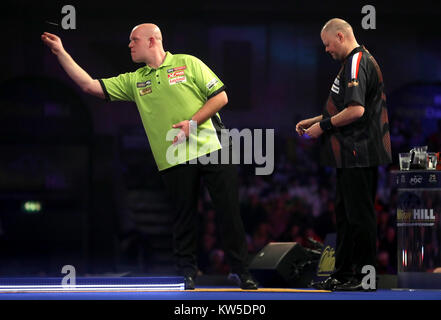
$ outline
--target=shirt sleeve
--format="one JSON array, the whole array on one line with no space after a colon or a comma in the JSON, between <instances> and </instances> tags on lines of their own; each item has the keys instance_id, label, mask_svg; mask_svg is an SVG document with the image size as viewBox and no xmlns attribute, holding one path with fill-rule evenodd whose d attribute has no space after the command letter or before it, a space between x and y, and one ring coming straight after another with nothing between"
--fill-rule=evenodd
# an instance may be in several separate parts
<instances>
[{"instance_id":1,"label":"shirt sleeve","mask_svg":"<svg viewBox=\"0 0 441 320\"><path fill-rule=\"evenodd\" d=\"M365 67L362 62L362 58L363 52L356 52L348 61L349 65L345 69L345 85L348 87L345 90L344 105L346 106L351 103L355 103L365 107L365 100L367 84L367 75Z\"/></svg>"},{"instance_id":2,"label":"shirt sleeve","mask_svg":"<svg viewBox=\"0 0 441 320\"><path fill-rule=\"evenodd\" d=\"M225 90L225 86L221 80L215 75L213 71L200 60L197 58L193 57L192 61L196 86L197 86L202 93L207 99L207 100L221 92Z\"/></svg>"},{"instance_id":3,"label":"shirt sleeve","mask_svg":"<svg viewBox=\"0 0 441 320\"><path fill-rule=\"evenodd\" d=\"M99 80L104 92L107 101L134 101L134 96L132 86L132 73L125 73L114 77L101 79Z\"/></svg>"}]
</instances>

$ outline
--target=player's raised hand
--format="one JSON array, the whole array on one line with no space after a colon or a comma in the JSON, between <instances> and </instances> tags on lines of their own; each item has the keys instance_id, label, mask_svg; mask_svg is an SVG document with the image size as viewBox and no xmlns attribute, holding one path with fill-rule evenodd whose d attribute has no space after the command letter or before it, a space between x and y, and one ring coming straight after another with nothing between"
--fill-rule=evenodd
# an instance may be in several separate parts
<instances>
[{"instance_id":1,"label":"player's raised hand","mask_svg":"<svg viewBox=\"0 0 441 320\"><path fill-rule=\"evenodd\" d=\"M41 36L42 41L48 46L55 55L57 55L62 51L64 50L61 39L57 36L53 34L46 32L44 32Z\"/></svg>"}]
</instances>

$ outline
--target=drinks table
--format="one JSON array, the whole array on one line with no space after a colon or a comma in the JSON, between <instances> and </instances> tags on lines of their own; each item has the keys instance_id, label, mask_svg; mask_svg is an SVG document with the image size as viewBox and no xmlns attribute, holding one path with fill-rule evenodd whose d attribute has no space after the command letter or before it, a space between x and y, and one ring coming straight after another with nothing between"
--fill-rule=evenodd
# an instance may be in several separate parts
<instances>
[{"instance_id":1,"label":"drinks table","mask_svg":"<svg viewBox=\"0 0 441 320\"><path fill-rule=\"evenodd\" d=\"M437 268L441 268L441 225L440 221L441 207L441 171L429 170L411 170L407 171L391 171L391 178L392 188L396 193L396 210L398 273L398 287L403 288L428 289L441 289L441 273L433 273Z\"/></svg>"}]
</instances>

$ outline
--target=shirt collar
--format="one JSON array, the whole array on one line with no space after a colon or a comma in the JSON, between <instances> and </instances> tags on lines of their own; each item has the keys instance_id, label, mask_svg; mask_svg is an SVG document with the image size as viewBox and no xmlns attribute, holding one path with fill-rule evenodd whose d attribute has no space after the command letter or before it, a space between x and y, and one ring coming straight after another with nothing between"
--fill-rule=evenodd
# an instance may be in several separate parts
<instances>
[{"instance_id":1,"label":"shirt collar","mask_svg":"<svg viewBox=\"0 0 441 320\"><path fill-rule=\"evenodd\" d=\"M165 58L163 62L158 68L159 69L160 69L167 66L172 65L173 54L172 54L168 51L167 50ZM147 65L143 68L145 68L145 75L149 74L153 69L153 68Z\"/></svg>"},{"instance_id":2,"label":"shirt collar","mask_svg":"<svg viewBox=\"0 0 441 320\"><path fill-rule=\"evenodd\" d=\"M364 45L361 45L357 47L352 50L346 57L343 61L343 64L347 59L347 58L358 52L365 50L365 49Z\"/></svg>"},{"instance_id":3,"label":"shirt collar","mask_svg":"<svg viewBox=\"0 0 441 320\"><path fill-rule=\"evenodd\" d=\"M163 62L159 68L160 68L171 65L172 63L173 55L168 51L167 50L165 58Z\"/></svg>"}]
</instances>

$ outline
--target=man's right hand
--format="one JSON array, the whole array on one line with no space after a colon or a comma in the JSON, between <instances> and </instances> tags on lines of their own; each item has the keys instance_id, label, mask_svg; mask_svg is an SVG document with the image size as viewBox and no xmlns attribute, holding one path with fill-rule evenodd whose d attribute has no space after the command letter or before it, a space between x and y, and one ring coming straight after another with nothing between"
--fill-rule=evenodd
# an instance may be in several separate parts
<instances>
[{"instance_id":1,"label":"man's right hand","mask_svg":"<svg viewBox=\"0 0 441 320\"><path fill-rule=\"evenodd\" d=\"M48 32L44 32L41 36L42 41L45 43L56 56L59 62L63 68L72 80L85 92L103 99L106 97L100 83L99 80L94 79L76 63L68 53L64 50L61 39L57 36Z\"/></svg>"},{"instance_id":2,"label":"man's right hand","mask_svg":"<svg viewBox=\"0 0 441 320\"><path fill-rule=\"evenodd\" d=\"M61 39L57 36L53 34L46 32L44 32L41 37L42 41L48 46L55 55L57 55L64 50Z\"/></svg>"}]
</instances>

